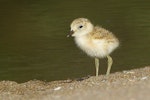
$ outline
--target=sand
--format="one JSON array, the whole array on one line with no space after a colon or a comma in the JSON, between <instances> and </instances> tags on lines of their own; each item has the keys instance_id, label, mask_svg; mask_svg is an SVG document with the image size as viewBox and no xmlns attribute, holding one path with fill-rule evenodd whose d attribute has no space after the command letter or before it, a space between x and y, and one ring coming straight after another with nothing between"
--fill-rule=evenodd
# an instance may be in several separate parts
<instances>
[{"instance_id":1,"label":"sand","mask_svg":"<svg viewBox=\"0 0 150 100\"><path fill-rule=\"evenodd\" d=\"M73 80L63 80L50 82L46 82L38 80L33 80L23 83L19 83L11 81L1 81L0 84L0 100L150 100L150 66L147 66L147 67L120 72L113 73L111 74L107 77L104 75L100 75L97 77L93 76L89 76Z\"/></svg>"}]
</instances>

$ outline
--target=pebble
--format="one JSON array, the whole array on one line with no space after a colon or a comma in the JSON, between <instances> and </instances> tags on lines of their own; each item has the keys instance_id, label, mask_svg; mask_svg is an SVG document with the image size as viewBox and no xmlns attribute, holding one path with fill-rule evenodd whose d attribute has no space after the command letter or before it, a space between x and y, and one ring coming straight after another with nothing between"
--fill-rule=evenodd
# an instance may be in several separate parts
<instances>
[{"instance_id":1,"label":"pebble","mask_svg":"<svg viewBox=\"0 0 150 100\"><path fill-rule=\"evenodd\" d=\"M61 88L62 87L57 87L53 90L60 90Z\"/></svg>"}]
</instances>

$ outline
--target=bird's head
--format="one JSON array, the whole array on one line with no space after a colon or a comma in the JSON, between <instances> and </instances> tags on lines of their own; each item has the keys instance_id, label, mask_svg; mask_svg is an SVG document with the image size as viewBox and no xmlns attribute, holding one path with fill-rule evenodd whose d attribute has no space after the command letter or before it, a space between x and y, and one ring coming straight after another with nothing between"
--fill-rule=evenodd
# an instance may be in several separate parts
<instances>
[{"instance_id":1,"label":"bird's head","mask_svg":"<svg viewBox=\"0 0 150 100\"><path fill-rule=\"evenodd\" d=\"M70 32L68 36L70 35L71 36L76 37L80 37L86 35L91 32L92 32L93 28L93 25L88 19L84 18L78 18L74 20L73 19L73 23L72 21L70 28L71 26L71 28Z\"/></svg>"}]
</instances>

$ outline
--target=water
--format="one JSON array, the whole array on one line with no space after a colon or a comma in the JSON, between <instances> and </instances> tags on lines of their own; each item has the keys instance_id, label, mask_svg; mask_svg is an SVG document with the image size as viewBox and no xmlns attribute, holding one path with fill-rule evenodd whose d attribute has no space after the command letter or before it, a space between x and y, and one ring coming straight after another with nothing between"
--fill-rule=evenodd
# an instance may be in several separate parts
<instances>
[{"instance_id":1,"label":"water","mask_svg":"<svg viewBox=\"0 0 150 100\"><path fill-rule=\"evenodd\" d=\"M70 78L75 78L90 75L95 75L94 59L88 57L80 50L76 47L72 38L65 38L70 29L69 26L71 22L74 18L83 17L89 18L95 25L98 24L108 29L114 33L118 37L121 42L121 46L111 54L114 60L114 63L111 71L114 72L136 68L143 67L150 64L150 23L150 1L146 0L109 0L105 1L95 0L85 0L79 1L63 0L59 1L53 0L12 0L1 0L0 3L0 80L10 80L19 82L23 82L34 79L46 80L47 81L58 80ZM100 74L105 74L106 70L106 59L102 59L100 62Z\"/></svg>"}]
</instances>

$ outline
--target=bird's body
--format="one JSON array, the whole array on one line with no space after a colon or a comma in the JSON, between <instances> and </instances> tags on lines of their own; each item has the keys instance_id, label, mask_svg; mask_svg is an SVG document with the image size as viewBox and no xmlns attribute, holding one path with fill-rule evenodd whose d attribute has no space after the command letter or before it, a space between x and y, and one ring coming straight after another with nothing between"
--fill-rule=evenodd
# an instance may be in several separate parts
<instances>
[{"instance_id":1,"label":"bird's body","mask_svg":"<svg viewBox=\"0 0 150 100\"><path fill-rule=\"evenodd\" d=\"M118 44L118 39L110 32L101 27L97 26L95 27L94 28L92 32L91 32L87 35L85 35L81 37L76 37L75 40L76 43L79 48L80 48L90 56L93 57L101 58L105 57L111 53L117 46L118 48L119 42Z\"/></svg>"},{"instance_id":2,"label":"bird's body","mask_svg":"<svg viewBox=\"0 0 150 100\"><path fill-rule=\"evenodd\" d=\"M71 35L73 36L78 47L81 49L88 55L95 58L96 72L96 76L98 76L99 60L97 59L107 57L110 64L108 63L108 67L107 74L109 74L112 63L112 59L109 55L111 52L119 46L119 41L113 33L99 26L94 26L88 19L84 18L78 18L73 21L71 25Z\"/></svg>"}]
</instances>

